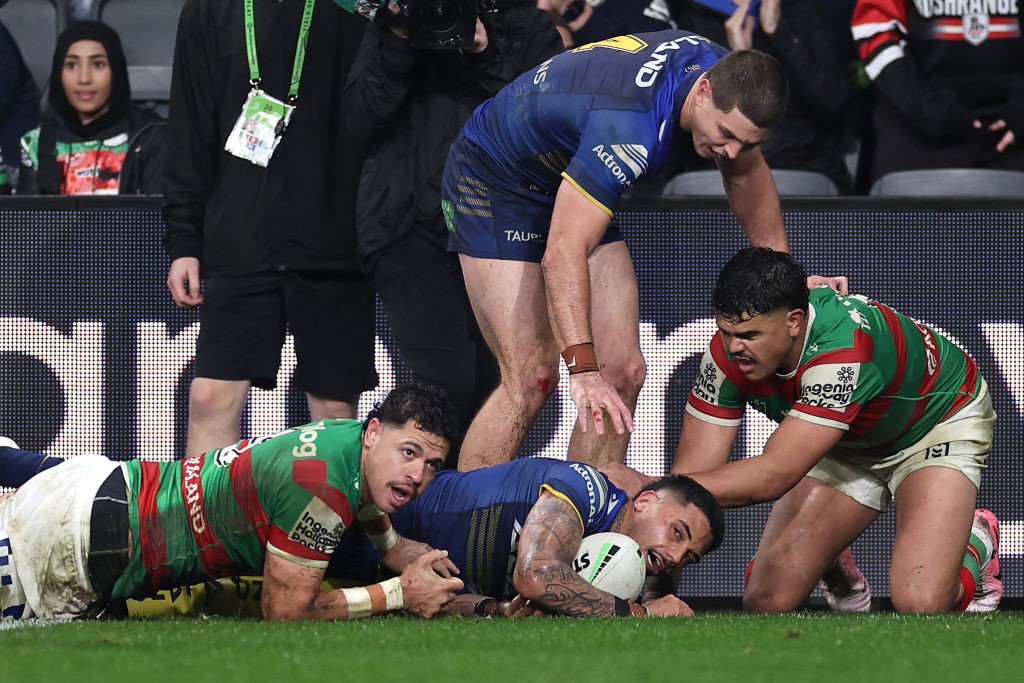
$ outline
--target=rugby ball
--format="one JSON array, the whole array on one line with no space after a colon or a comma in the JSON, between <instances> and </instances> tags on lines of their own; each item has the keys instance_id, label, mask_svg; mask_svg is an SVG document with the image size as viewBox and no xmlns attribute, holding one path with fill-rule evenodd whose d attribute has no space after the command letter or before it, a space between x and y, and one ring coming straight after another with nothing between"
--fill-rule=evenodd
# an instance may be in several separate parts
<instances>
[{"instance_id":1,"label":"rugby ball","mask_svg":"<svg viewBox=\"0 0 1024 683\"><path fill-rule=\"evenodd\" d=\"M574 570L594 587L625 600L636 600L642 591L646 577L646 565L642 551L637 542L628 536L619 533L605 532L584 537L573 563Z\"/></svg>"}]
</instances>

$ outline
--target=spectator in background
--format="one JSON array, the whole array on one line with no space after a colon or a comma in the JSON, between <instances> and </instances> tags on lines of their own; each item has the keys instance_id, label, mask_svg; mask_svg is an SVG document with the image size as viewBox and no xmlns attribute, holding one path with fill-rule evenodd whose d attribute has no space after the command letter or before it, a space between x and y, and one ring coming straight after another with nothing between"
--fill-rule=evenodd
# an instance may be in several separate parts
<instances>
[{"instance_id":1,"label":"spectator in background","mask_svg":"<svg viewBox=\"0 0 1024 683\"><path fill-rule=\"evenodd\" d=\"M852 30L867 72L879 97L873 115L876 137L871 179L896 171L933 168L989 168L1024 170L1024 149L1020 146L1024 130L1024 38L1021 34L1019 2L978 3L914 3L903 0L859 0L853 13Z\"/></svg>"},{"instance_id":2,"label":"spectator in background","mask_svg":"<svg viewBox=\"0 0 1024 683\"><path fill-rule=\"evenodd\" d=\"M447 252L448 234L441 211L440 184L448 149L474 108L520 74L561 51L562 44L550 18L527 2L480 14L474 46L463 50L417 50L410 46L402 25L375 23L368 26L346 89L344 120L354 135L371 143L360 181L356 221L363 266L373 277L404 363L421 379L445 388L458 410L462 429L499 380L497 365L478 328L466 292L458 257Z\"/></svg>"},{"instance_id":3,"label":"spectator in background","mask_svg":"<svg viewBox=\"0 0 1024 683\"><path fill-rule=\"evenodd\" d=\"M844 112L855 92L853 80L847 74L839 41L818 4L819 0L762 0L758 8L752 11L750 0L741 0L729 17L695 0L683 0L676 5L675 19L681 28L701 34L734 50L754 48L772 55L783 65L790 82L790 96L784 116L761 147L769 166L774 169L813 171L828 176L842 194L851 191L852 180L844 162L843 134L844 128ZM693 157L685 162L683 170L713 168L707 162Z\"/></svg>"},{"instance_id":4,"label":"spectator in background","mask_svg":"<svg viewBox=\"0 0 1024 683\"><path fill-rule=\"evenodd\" d=\"M21 136L38 124L40 119L39 94L35 83L10 32L0 22L0 194L9 194L11 189L10 171L17 171L19 143ZM0 0L0 6L6 5L6 0Z\"/></svg>"},{"instance_id":5,"label":"spectator in background","mask_svg":"<svg viewBox=\"0 0 1024 683\"><path fill-rule=\"evenodd\" d=\"M538 0L537 6L555 17L566 48L583 45L626 34L658 31L677 28L671 17L667 0L593 0L589 3L582 0Z\"/></svg>"},{"instance_id":6,"label":"spectator in background","mask_svg":"<svg viewBox=\"0 0 1024 683\"><path fill-rule=\"evenodd\" d=\"M23 136L21 142L21 165L17 187L18 194L158 194L163 150L164 128L160 117L131 104L126 60L117 33L107 25L96 21L84 21L71 25L58 38L53 60L48 97L50 108L40 125Z\"/></svg>"},{"instance_id":7,"label":"spectator in background","mask_svg":"<svg viewBox=\"0 0 1024 683\"><path fill-rule=\"evenodd\" d=\"M342 91L364 22L328 0L222 0L188 0L182 9L175 46L165 178L165 247L172 260L167 281L175 302L184 308L203 304L190 394L187 456L239 441L240 418L251 386L275 389L286 327L293 333L297 362L293 383L305 391L313 420L355 417L359 393L374 388L374 292L357 267L352 213L359 161L356 142L341 125ZM255 39L251 56L258 67L251 73L244 21L246 5L251 9ZM287 103L295 106L284 119Z\"/></svg>"}]
</instances>

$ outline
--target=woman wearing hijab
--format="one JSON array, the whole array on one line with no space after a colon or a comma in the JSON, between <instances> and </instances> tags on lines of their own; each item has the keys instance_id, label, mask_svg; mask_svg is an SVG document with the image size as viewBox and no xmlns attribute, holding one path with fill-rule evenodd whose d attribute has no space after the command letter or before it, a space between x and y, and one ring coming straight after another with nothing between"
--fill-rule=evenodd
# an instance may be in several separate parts
<instances>
[{"instance_id":1,"label":"woman wearing hijab","mask_svg":"<svg viewBox=\"0 0 1024 683\"><path fill-rule=\"evenodd\" d=\"M50 107L40 126L23 135L21 167L18 182L18 194L159 194L164 132L163 120L155 114L131 105L126 61L118 34L102 22L84 21L70 26L58 38L50 79L48 99Z\"/></svg>"}]
</instances>

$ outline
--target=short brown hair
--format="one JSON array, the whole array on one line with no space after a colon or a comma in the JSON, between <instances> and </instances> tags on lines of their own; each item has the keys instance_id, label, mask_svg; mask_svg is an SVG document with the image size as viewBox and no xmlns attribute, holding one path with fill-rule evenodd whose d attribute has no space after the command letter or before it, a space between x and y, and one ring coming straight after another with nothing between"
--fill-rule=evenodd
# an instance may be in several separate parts
<instances>
[{"instance_id":1,"label":"short brown hair","mask_svg":"<svg viewBox=\"0 0 1024 683\"><path fill-rule=\"evenodd\" d=\"M775 125L781 118L785 110L788 97L788 82L782 66L776 59L765 53L757 50L747 49L729 53L707 71L706 77L712 85L712 100L717 109L727 113L736 108L757 127L766 130Z\"/></svg>"}]
</instances>

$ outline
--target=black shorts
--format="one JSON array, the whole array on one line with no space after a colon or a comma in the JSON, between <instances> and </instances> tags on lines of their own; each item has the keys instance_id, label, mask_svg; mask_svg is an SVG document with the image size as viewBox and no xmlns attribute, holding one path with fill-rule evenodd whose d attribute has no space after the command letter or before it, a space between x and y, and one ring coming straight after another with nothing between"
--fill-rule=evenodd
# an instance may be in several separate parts
<instances>
[{"instance_id":1,"label":"black shorts","mask_svg":"<svg viewBox=\"0 0 1024 683\"><path fill-rule=\"evenodd\" d=\"M375 297L372 285L359 275L303 271L237 277L210 278L204 281L204 302L200 311L200 328L195 361L195 376L207 378L238 381L247 380L257 387L270 390L275 388L286 331L293 335L297 362L293 380L297 387L319 398L351 400L360 393L375 388L377 381L374 360Z\"/></svg>"}]
</instances>

